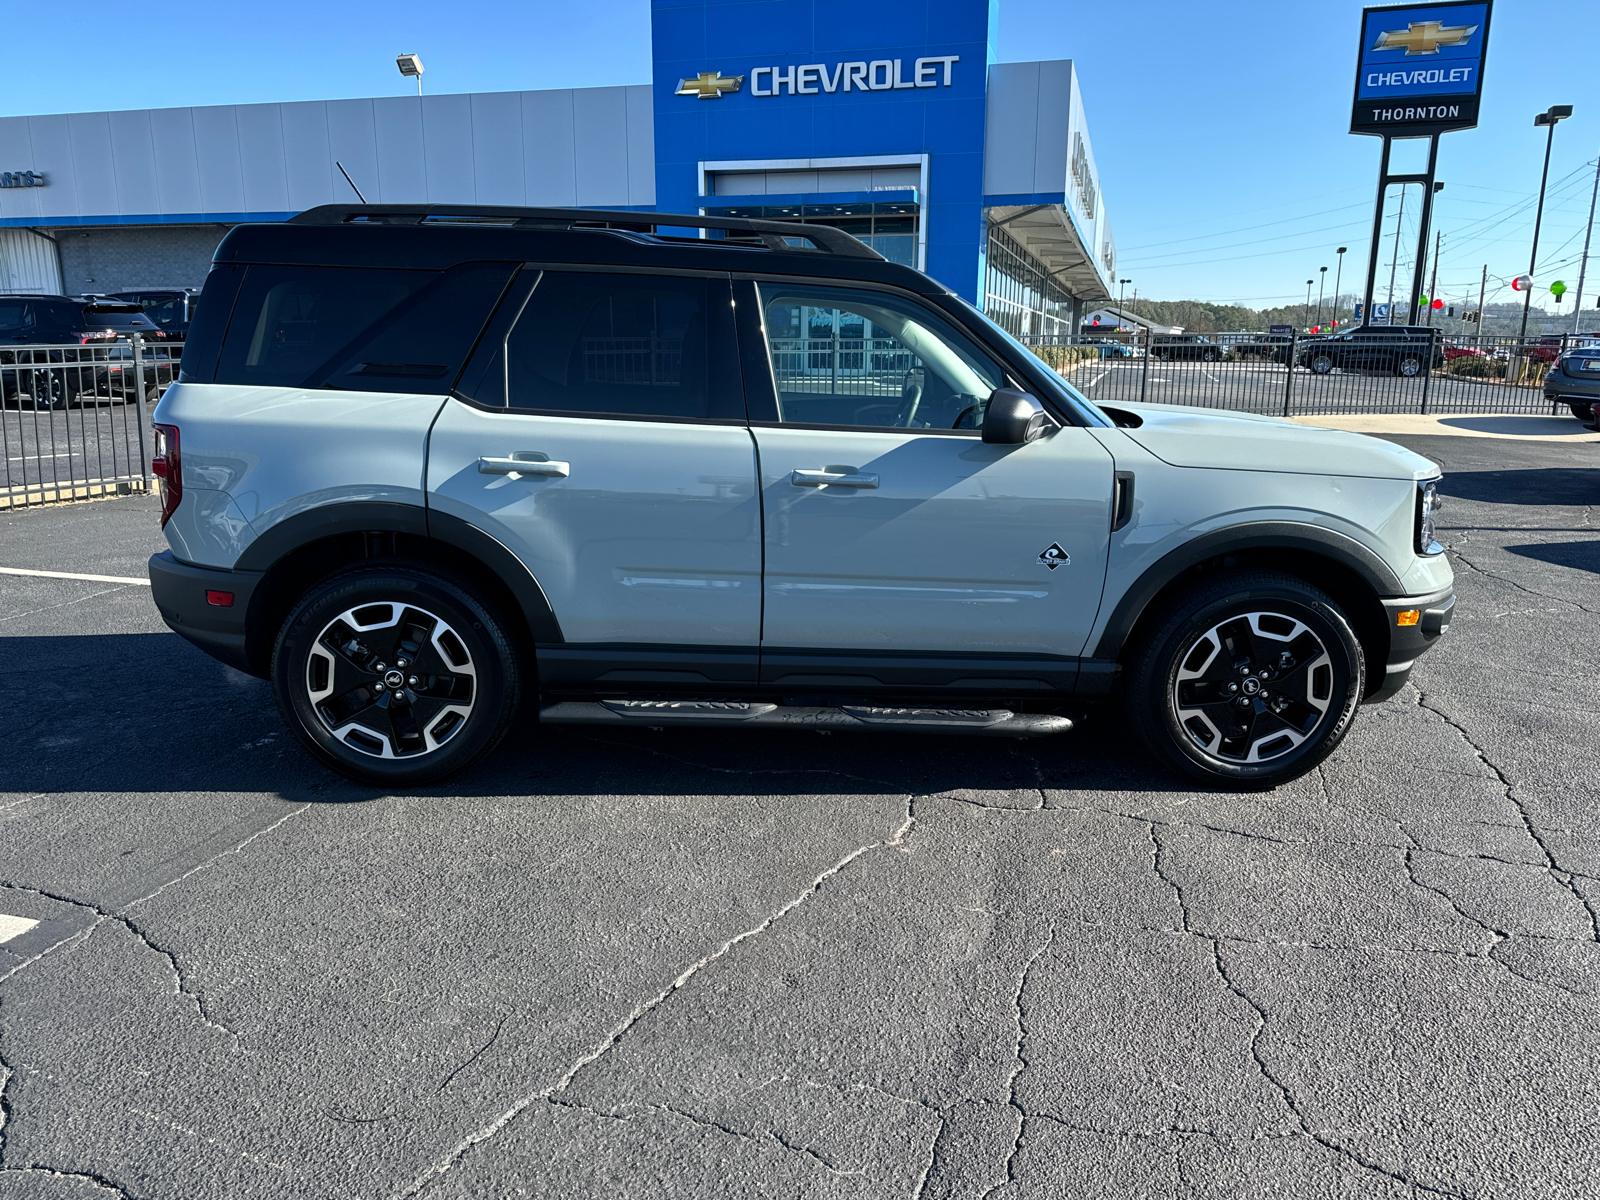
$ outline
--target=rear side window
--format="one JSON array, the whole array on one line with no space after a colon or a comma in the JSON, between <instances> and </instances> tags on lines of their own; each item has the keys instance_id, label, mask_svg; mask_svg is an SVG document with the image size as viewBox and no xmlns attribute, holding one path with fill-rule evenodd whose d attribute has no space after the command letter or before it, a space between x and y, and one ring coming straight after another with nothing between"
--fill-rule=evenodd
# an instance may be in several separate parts
<instances>
[{"instance_id":1,"label":"rear side window","mask_svg":"<svg viewBox=\"0 0 1600 1200\"><path fill-rule=\"evenodd\" d=\"M31 330L35 325L31 304L23 301L7 300L0 297L0 331L11 332Z\"/></svg>"},{"instance_id":2,"label":"rear side window","mask_svg":"<svg viewBox=\"0 0 1600 1200\"><path fill-rule=\"evenodd\" d=\"M215 380L219 383L445 394L513 273L513 264L484 263L463 265L446 272L332 267L248 266L223 343Z\"/></svg>"},{"instance_id":3,"label":"rear side window","mask_svg":"<svg viewBox=\"0 0 1600 1200\"><path fill-rule=\"evenodd\" d=\"M744 419L743 399L736 382L737 361L729 316L731 297L727 279L615 273L551 272L544 273L504 342L504 384L509 408L562 414L665 419Z\"/></svg>"},{"instance_id":4,"label":"rear side window","mask_svg":"<svg viewBox=\"0 0 1600 1200\"><path fill-rule=\"evenodd\" d=\"M397 305L436 276L430 271L286 266L251 266L247 270L222 347L215 379L216 383L297 387L305 384L311 373Z\"/></svg>"},{"instance_id":5,"label":"rear side window","mask_svg":"<svg viewBox=\"0 0 1600 1200\"><path fill-rule=\"evenodd\" d=\"M207 277L201 296L205 303L196 307L193 321L183 346L180 367L180 381L210 383L214 378L223 336L229 320L245 269L230 263L213 267Z\"/></svg>"}]
</instances>

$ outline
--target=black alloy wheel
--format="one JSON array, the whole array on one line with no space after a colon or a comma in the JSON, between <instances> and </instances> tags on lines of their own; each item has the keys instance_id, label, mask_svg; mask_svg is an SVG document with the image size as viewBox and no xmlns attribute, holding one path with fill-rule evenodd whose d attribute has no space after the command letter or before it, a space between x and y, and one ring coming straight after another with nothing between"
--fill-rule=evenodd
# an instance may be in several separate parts
<instances>
[{"instance_id":1,"label":"black alloy wheel","mask_svg":"<svg viewBox=\"0 0 1600 1200\"><path fill-rule=\"evenodd\" d=\"M1332 356L1325 352L1314 355L1309 362L1309 368L1314 374L1325 375L1331 373L1335 365Z\"/></svg>"},{"instance_id":2,"label":"black alloy wheel","mask_svg":"<svg viewBox=\"0 0 1600 1200\"><path fill-rule=\"evenodd\" d=\"M1205 362L1215 363L1220 361L1221 356L1219 352L1215 350L1208 350L1205 355Z\"/></svg>"},{"instance_id":3,"label":"black alloy wheel","mask_svg":"<svg viewBox=\"0 0 1600 1200\"><path fill-rule=\"evenodd\" d=\"M279 633L272 660L272 683L281 714L301 743L326 766L361 782L389 787L421 785L462 770L492 750L509 728L520 694L519 672L507 626L491 607L459 581L403 565L371 567L332 578L318 585L295 606Z\"/></svg>"},{"instance_id":4,"label":"black alloy wheel","mask_svg":"<svg viewBox=\"0 0 1600 1200\"><path fill-rule=\"evenodd\" d=\"M1416 354L1404 354L1399 359L1396 365L1396 372L1399 376L1407 378L1414 378L1423 373L1423 365L1421 357Z\"/></svg>"},{"instance_id":5,"label":"black alloy wheel","mask_svg":"<svg viewBox=\"0 0 1600 1200\"><path fill-rule=\"evenodd\" d=\"M1228 574L1181 597L1158 622L1150 639L1138 650L1127 679L1129 717L1145 742L1172 768L1215 785L1241 790L1268 789L1308 772L1331 753L1348 731L1364 691L1364 652L1344 614L1328 596L1296 577L1253 571Z\"/></svg>"}]
</instances>

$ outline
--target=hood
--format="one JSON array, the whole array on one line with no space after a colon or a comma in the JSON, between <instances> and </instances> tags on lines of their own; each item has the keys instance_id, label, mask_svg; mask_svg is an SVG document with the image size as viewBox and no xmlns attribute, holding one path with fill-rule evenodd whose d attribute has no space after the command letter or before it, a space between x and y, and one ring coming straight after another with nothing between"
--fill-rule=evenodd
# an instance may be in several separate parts
<instances>
[{"instance_id":1,"label":"hood","mask_svg":"<svg viewBox=\"0 0 1600 1200\"><path fill-rule=\"evenodd\" d=\"M1125 434L1157 458L1173 466L1371 478L1408 479L1427 478L1441 473L1435 463L1397 444L1360 434L1300 425L1277 418L1233 411L1154 404L1115 404L1099 406L1110 415L1131 414L1136 422L1118 422Z\"/></svg>"}]
</instances>

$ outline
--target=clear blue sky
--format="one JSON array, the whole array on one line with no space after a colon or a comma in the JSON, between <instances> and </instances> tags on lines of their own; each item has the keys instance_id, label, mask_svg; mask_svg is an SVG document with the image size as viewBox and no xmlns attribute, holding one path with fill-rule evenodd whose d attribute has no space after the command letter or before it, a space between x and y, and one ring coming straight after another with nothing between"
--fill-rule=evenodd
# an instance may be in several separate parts
<instances>
[{"instance_id":1,"label":"clear blue sky","mask_svg":"<svg viewBox=\"0 0 1600 1200\"><path fill-rule=\"evenodd\" d=\"M1136 7L1041 0L1001 0L1000 57L1009 61L1072 57L1078 64L1106 205L1119 244L1119 269L1145 297L1235 301L1258 307L1304 297L1306 280L1327 264L1331 291L1337 245L1347 245L1345 292L1359 288L1365 259L1380 142L1346 134L1361 3L1292 4L1256 2L1209 5L1158 0ZM649 9L645 0L574 3L492 0L456 7L399 0L380 6L282 0L269 6L171 0L157 8L63 25L57 8L19 4L6 15L5 69L0 74L0 115L399 94L412 87L393 67L396 52L419 52L429 93L640 83L650 77ZM1573 103L1576 115L1557 128L1541 253L1541 279L1562 278L1574 288L1600 134L1600 79L1593 0L1499 0L1493 19L1481 126L1443 139L1436 227L1445 233L1439 293L1449 299L1476 297L1480 269L1488 263L1491 298L1510 298L1509 279L1526 269L1544 134L1532 127L1532 115L1555 103ZM1413 188L1400 241L1401 291L1415 237ZM1600 291L1592 259L1589 295Z\"/></svg>"}]
</instances>

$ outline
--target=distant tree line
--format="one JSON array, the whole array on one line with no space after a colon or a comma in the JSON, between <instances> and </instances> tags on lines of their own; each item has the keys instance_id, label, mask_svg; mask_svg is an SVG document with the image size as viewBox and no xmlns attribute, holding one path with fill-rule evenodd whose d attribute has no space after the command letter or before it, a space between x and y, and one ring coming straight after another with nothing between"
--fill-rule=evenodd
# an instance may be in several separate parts
<instances>
[{"instance_id":1,"label":"distant tree line","mask_svg":"<svg viewBox=\"0 0 1600 1200\"><path fill-rule=\"evenodd\" d=\"M1123 310L1159 324L1183 327L1186 332L1207 333L1262 331L1273 325L1291 325L1303 330L1319 324L1318 307L1314 294L1309 310L1303 302L1264 309L1187 300L1168 301L1140 299L1123 303ZM1475 333L1500 337L1515 337L1521 325L1523 309L1520 302L1486 302L1481 326L1462 319L1465 310L1459 302L1446 298L1446 309L1434 314L1433 324L1452 336L1469 336ZM1562 307L1534 305L1529 311L1528 330L1530 335L1572 331L1573 311L1570 303ZM1321 309L1321 324L1352 323L1359 295L1343 294L1337 300L1325 296ZM1596 297L1588 299L1579 326L1582 333L1600 332L1600 311L1593 307Z\"/></svg>"}]
</instances>

